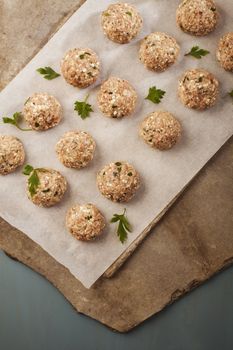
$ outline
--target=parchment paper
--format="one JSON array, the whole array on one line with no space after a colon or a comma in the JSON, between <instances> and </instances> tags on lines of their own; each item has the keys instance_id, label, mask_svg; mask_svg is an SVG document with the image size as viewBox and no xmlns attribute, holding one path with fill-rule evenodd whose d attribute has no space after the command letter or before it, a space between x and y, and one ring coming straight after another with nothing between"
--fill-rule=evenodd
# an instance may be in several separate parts
<instances>
[{"instance_id":1,"label":"parchment paper","mask_svg":"<svg viewBox=\"0 0 233 350\"><path fill-rule=\"evenodd\" d=\"M232 31L233 15L232 0L217 1L221 14L220 24L215 32L204 38L195 38L183 33L176 27L175 12L179 1L159 0L127 1L136 5L144 19L144 27L138 38L128 45L118 45L105 38L100 27L100 13L113 1L105 0L88 0L68 21L40 52L2 92L0 96L0 116L13 114L13 112L22 110L24 101L34 92L47 92L57 97L64 108L64 119L59 126L46 132L21 132L9 125L0 125L0 132L17 136L23 141L27 155L26 162L36 167L52 167L62 172L68 180L69 188L64 200L57 206L47 209L36 207L27 198L25 190L26 180L20 170L13 174L0 178L0 215L11 224L25 233L58 261L68 268L74 276L80 280L88 289L195 175L233 133L233 105L227 94L233 87L232 74L221 69L215 59L216 44L220 36L228 31ZM120 213L126 206L129 219L134 229L128 238L127 244L122 245L116 236L114 226L108 225L102 238L98 241L90 243L77 242L66 230L64 220L67 209L76 202L82 203L91 202L97 205L109 221L114 213ZM65 52L72 47L90 47L99 54L102 64L102 75L95 86L85 90L79 90L68 85L62 77L48 82L35 72L38 67L51 66L59 72L59 63ZM204 112L196 112L183 107L177 97L177 80L184 70L193 67L203 67L214 73L221 83L221 94L216 107ZM143 185L135 198L128 204L114 204L106 199L98 192L95 181L97 171L109 161L125 160L133 164L141 174ZM99 83L111 75L117 76L129 80L139 93L139 101L136 113L131 117L121 120L112 120L102 116L96 106L96 94ZM138 125L148 112L165 109L175 114L183 126L183 134L181 142L169 152L159 152L148 147L138 136ZM166 72L158 74L146 70L137 58L140 40L152 31L164 31L176 37L181 46L181 53L178 62ZM86 130L91 133L97 142L97 150L94 160L88 168L78 171L65 168L57 159L54 149L56 142L65 132L74 129ZM90 101L95 111L88 120L81 120L73 110L74 101L82 98L90 91ZM167 92L161 104L157 106L143 99L153 84ZM183 55L196 44L210 51L211 54L199 61Z\"/></svg>"}]
</instances>

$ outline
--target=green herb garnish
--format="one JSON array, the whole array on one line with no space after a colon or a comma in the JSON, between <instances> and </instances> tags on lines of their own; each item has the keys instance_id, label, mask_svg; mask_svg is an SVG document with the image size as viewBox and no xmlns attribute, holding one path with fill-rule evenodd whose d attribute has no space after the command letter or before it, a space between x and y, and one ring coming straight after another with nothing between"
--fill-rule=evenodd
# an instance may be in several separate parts
<instances>
[{"instance_id":1,"label":"green herb garnish","mask_svg":"<svg viewBox=\"0 0 233 350\"><path fill-rule=\"evenodd\" d=\"M228 93L231 98L233 99L233 89L232 91Z\"/></svg>"},{"instance_id":2,"label":"green herb garnish","mask_svg":"<svg viewBox=\"0 0 233 350\"><path fill-rule=\"evenodd\" d=\"M74 105L74 110L78 112L78 114L83 120L90 116L90 112L93 112L92 106L91 105L87 103L87 101L89 97L89 95L87 95L84 101L76 101Z\"/></svg>"},{"instance_id":3,"label":"green herb garnish","mask_svg":"<svg viewBox=\"0 0 233 350\"><path fill-rule=\"evenodd\" d=\"M23 131L32 131L32 129L23 128L18 124L22 121L23 117L21 112L15 112L12 117L3 117L3 119L2 117L3 123L8 124L14 125L16 127L20 130Z\"/></svg>"},{"instance_id":4,"label":"green herb garnish","mask_svg":"<svg viewBox=\"0 0 233 350\"><path fill-rule=\"evenodd\" d=\"M210 52L206 50L199 48L199 46L195 46L186 54L184 55L187 56L192 56L198 59L200 59L204 56L208 55Z\"/></svg>"},{"instance_id":5,"label":"green herb garnish","mask_svg":"<svg viewBox=\"0 0 233 350\"><path fill-rule=\"evenodd\" d=\"M30 97L28 98L27 99L24 103L25 106L27 103L30 99Z\"/></svg>"},{"instance_id":6,"label":"green herb garnish","mask_svg":"<svg viewBox=\"0 0 233 350\"><path fill-rule=\"evenodd\" d=\"M130 16L131 17L132 17L132 13L128 11L125 13Z\"/></svg>"},{"instance_id":7,"label":"green herb garnish","mask_svg":"<svg viewBox=\"0 0 233 350\"><path fill-rule=\"evenodd\" d=\"M52 80L60 76L60 74L56 72L50 67L46 67L42 68L38 68L36 71L42 75L43 75L44 78L48 80Z\"/></svg>"},{"instance_id":8,"label":"green herb garnish","mask_svg":"<svg viewBox=\"0 0 233 350\"><path fill-rule=\"evenodd\" d=\"M37 171L40 169L35 169L30 165L26 165L24 168L23 173L24 175L29 176L28 181L28 188L31 195L32 196L34 196L36 193L36 191L40 183Z\"/></svg>"},{"instance_id":9,"label":"green herb garnish","mask_svg":"<svg viewBox=\"0 0 233 350\"><path fill-rule=\"evenodd\" d=\"M166 93L165 91L161 90L156 88L156 86L154 86L150 88L149 87L149 91L148 95L145 99L149 100L154 103L157 104L159 104Z\"/></svg>"},{"instance_id":10,"label":"green herb garnish","mask_svg":"<svg viewBox=\"0 0 233 350\"><path fill-rule=\"evenodd\" d=\"M128 232L132 232L132 228L125 214L126 214L126 210L125 208L123 214L114 214L110 222L110 223L114 223L118 222L117 233L117 235L122 244L126 241L128 236Z\"/></svg>"}]
</instances>

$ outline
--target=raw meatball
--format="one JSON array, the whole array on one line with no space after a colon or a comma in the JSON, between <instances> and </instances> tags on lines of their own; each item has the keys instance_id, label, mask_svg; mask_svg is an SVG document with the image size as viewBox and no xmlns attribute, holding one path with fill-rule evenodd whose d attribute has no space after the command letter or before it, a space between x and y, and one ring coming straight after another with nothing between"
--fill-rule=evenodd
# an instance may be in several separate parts
<instances>
[{"instance_id":1,"label":"raw meatball","mask_svg":"<svg viewBox=\"0 0 233 350\"><path fill-rule=\"evenodd\" d=\"M206 109L212 106L216 103L219 91L219 83L212 73L209 72L202 69L192 69L185 72L185 73L181 78L179 82L178 93L181 100L184 105L190 108L202 110Z\"/></svg>"},{"instance_id":2,"label":"raw meatball","mask_svg":"<svg viewBox=\"0 0 233 350\"><path fill-rule=\"evenodd\" d=\"M155 32L145 37L141 44L139 52L139 58L144 64L147 68L158 72L166 70L170 66L175 63L179 54L180 48L175 39L167 34L159 32Z\"/></svg>"},{"instance_id":3,"label":"raw meatball","mask_svg":"<svg viewBox=\"0 0 233 350\"><path fill-rule=\"evenodd\" d=\"M159 112L154 112L150 114L145 118L141 124L139 132L144 141L150 146L157 149L162 150L166 150L172 148L176 144L180 137L181 133L181 125L179 122L171 113L163 111L157 111Z\"/></svg>"},{"instance_id":4,"label":"raw meatball","mask_svg":"<svg viewBox=\"0 0 233 350\"><path fill-rule=\"evenodd\" d=\"M81 88L85 88L95 83L99 76L100 72L100 62L98 57L96 53L92 50L88 48L76 48L68 51L64 57L61 62L61 71L66 81L73 86Z\"/></svg>"},{"instance_id":5,"label":"raw meatball","mask_svg":"<svg viewBox=\"0 0 233 350\"><path fill-rule=\"evenodd\" d=\"M107 198L115 202L127 202L133 197L140 186L140 178L138 173L133 166L126 162L117 162L115 163L111 163L105 166L97 175L97 185L101 193Z\"/></svg>"},{"instance_id":6,"label":"raw meatball","mask_svg":"<svg viewBox=\"0 0 233 350\"><path fill-rule=\"evenodd\" d=\"M214 30L217 24L218 18L218 12L214 0L184 0L178 7L176 15L177 23L183 31L196 36L202 36L206 35Z\"/></svg>"},{"instance_id":7,"label":"raw meatball","mask_svg":"<svg viewBox=\"0 0 233 350\"><path fill-rule=\"evenodd\" d=\"M23 111L23 115L26 121L32 129L39 131L43 131L52 128L57 125L58 125L62 117L62 108L60 104L56 98L46 93L36 93L29 97L25 103Z\"/></svg>"},{"instance_id":8,"label":"raw meatball","mask_svg":"<svg viewBox=\"0 0 233 350\"><path fill-rule=\"evenodd\" d=\"M138 34L142 27L142 23L143 21L140 15L135 8L131 5L124 3L117 3L115 4L111 4L102 14L101 22L103 30L109 39L117 43L123 44L129 42Z\"/></svg>"},{"instance_id":9,"label":"raw meatball","mask_svg":"<svg viewBox=\"0 0 233 350\"><path fill-rule=\"evenodd\" d=\"M93 158L96 145L94 140L91 135L86 132L82 131L72 131L64 134L64 135L58 142L56 146L56 151L60 161L64 165L69 168L74 168L79 169L87 166Z\"/></svg>"},{"instance_id":10,"label":"raw meatball","mask_svg":"<svg viewBox=\"0 0 233 350\"><path fill-rule=\"evenodd\" d=\"M101 235L103 230L105 226L105 219L104 217L97 207L92 204L87 204L81 205L77 204L68 210L66 218L66 225L69 231L73 236L79 240L86 241L94 240Z\"/></svg>"},{"instance_id":11,"label":"raw meatball","mask_svg":"<svg viewBox=\"0 0 233 350\"><path fill-rule=\"evenodd\" d=\"M99 108L105 116L113 118L121 118L129 115L133 113L135 109L137 100L137 96L136 92L129 82L125 80L115 77L111 77L102 84L97 96L98 104Z\"/></svg>"},{"instance_id":12,"label":"raw meatball","mask_svg":"<svg viewBox=\"0 0 233 350\"><path fill-rule=\"evenodd\" d=\"M218 47L217 54L217 58L223 68L228 71L233 71L233 32L232 32L225 34L220 40Z\"/></svg>"},{"instance_id":13,"label":"raw meatball","mask_svg":"<svg viewBox=\"0 0 233 350\"><path fill-rule=\"evenodd\" d=\"M20 140L15 137L6 135L0 135L0 174L2 175L6 175L12 172L13 172L20 166L24 163L25 158L25 154L23 145Z\"/></svg>"},{"instance_id":14,"label":"raw meatball","mask_svg":"<svg viewBox=\"0 0 233 350\"><path fill-rule=\"evenodd\" d=\"M60 202L67 188L67 183L65 178L61 174L61 173L55 170L47 168L35 169L39 179L39 184L35 191L35 194L31 194L29 190L29 183L30 175L28 181L27 192L28 198L35 204L42 207L50 207Z\"/></svg>"}]
</instances>

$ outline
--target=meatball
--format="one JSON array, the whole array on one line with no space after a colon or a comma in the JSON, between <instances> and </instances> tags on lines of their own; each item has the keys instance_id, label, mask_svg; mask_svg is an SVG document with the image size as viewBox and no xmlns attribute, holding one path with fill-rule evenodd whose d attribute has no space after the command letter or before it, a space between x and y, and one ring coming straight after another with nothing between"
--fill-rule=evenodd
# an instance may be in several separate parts
<instances>
[{"instance_id":1,"label":"meatball","mask_svg":"<svg viewBox=\"0 0 233 350\"><path fill-rule=\"evenodd\" d=\"M115 77L111 77L102 84L97 96L98 104L99 108L105 116L113 118L121 118L129 115L133 113L135 109L137 100L137 94L135 90L128 81Z\"/></svg>"},{"instance_id":2,"label":"meatball","mask_svg":"<svg viewBox=\"0 0 233 350\"><path fill-rule=\"evenodd\" d=\"M55 170L47 168L40 168L34 170L38 178L38 185L35 189L34 193L32 193L30 185L30 179L33 174L29 176L27 187L27 194L29 199L36 205L43 207L50 207L58 203L62 200L64 194L67 188L67 182L63 175L59 172Z\"/></svg>"},{"instance_id":3,"label":"meatball","mask_svg":"<svg viewBox=\"0 0 233 350\"><path fill-rule=\"evenodd\" d=\"M233 71L233 32L230 32L226 34L220 39L217 51L217 58L223 68L228 71Z\"/></svg>"},{"instance_id":4,"label":"meatball","mask_svg":"<svg viewBox=\"0 0 233 350\"><path fill-rule=\"evenodd\" d=\"M135 8L131 5L124 3L116 3L110 5L107 10L102 13L101 22L102 27L104 32L108 38L114 42L122 44L130 42L138 34L142 27L142 23L143 21L140 15Z\"/></svg>"},{"instance_id":5,"label":"meatball","mask_svg":"<svg viewBox=\"0 0 233 350\"><path fill-rule=\"evenodd\" d=\"M94 140L91 135L86 132L82 131L72 131L64 134L64 135L58 142L56 146L56 151L60 161L65 166L69 168L74 168L79 169L87 166L93 158L96 145Z\"/></svg>"},{"instance_id":6,"label":"meatball","mask_svg":"<svg viewBox=\"0 0 233 350\"><path fill-rule=\"evenodd\" d=\"M171 148L176 144L180 137L181 133L181 125L179 121L170 113L165 111L157 111L159 112L154 112L150 114L145 118L141 124L139 132L140 135L147 144L152 147L161 150L167 150Z\"/></svg>"},{"instance_id":7,"label":"meatball","mask_svg":"<svg viewBox=\"0 0 233 350\"><path fill-rule=\"evenodd\" d=\"M212 73L202 69L192 69L185 72L181 78L179 82L178 92L180 99L184 105L190 108L202 110L206 109L212 106L216 103L219 91L219 83Z\"/></svg>"},{"instance_id":8,"label":"meatball","mask_svg":"<svg viewBox=\"0 0 233 350\"><path fill-rule=\"evenodd\" d=\"M100 62L98 57L96 53L92 50L88 48L75 48L68 51L64 57L61 62L61 71L67 83L79 88L85 88L95 83L99 76L100 72Z\"/></svg>"},{"instance_id":9,"label":"meatball","mask_svg":"<svg viewBox=\"0 0 233 350\"><path fill-rule=\"evenodd\" d=\"M218 12L214 0L184 0L179 6L177 10L176 17L177 23L184 32L194 35L198 36L202 36L206 35L214 30L217 24L218 18Z\"/></svg>"},{"instance_id":10,"label":"meatball","mask_svg":"<svg viewBox=\"0 0 233 350\"><path fill-rule=\"evenodd\" d=\"M20 166L24 163L25 157L25 153L23 145L19 139L15 137L6 135L0 135L0 174L2 175L6 175L12 172L13 172Z\"/></svg>"},{"instance_id":11,"label":"meatball","mask_svg":"<svg viewBox=\"0 0 233 350\"><path fill-rule=\"evenodd\" d=\"M87 204L81 205L77 204L70 208L67 213L66 218L66 225L69 231L73 236L79 240L84 241L88 241L93 240L100 236L105 226L105 219L104 217L97 207L92 204Z\"/></svg>"},{"instance_id":12,"label":"meatball","mask_svg":"<svg viewBox=\"0 0 233 350\"><path fill-rule=\"evenodd\" d=\"M145 37L141 44L139 52L139 57L146 67L157 72L165 71L169 67L176 61L179 54L180 48L175 39L167 34L159 32L155 32Z\"/></svg>"},{"instance_id":13,"label":"meatball","mask_svg":"<svg viewBox=\"0 0 233 350\"><path fill-rule=\"evenodd\" d=\"M107 198L115 202L127 202L133 197L140 186L140 178L138 173L133 166L126 162L117 162L115 163L111 163L105 166L97 175L97 185L101 193Z\"/></svg>"},{"instance_id":14,"label":"meatball","mask_svg":"<svg viewBox=\"0 0 233 350\"><path fill-rule=\"evenodd\" d=\"M56 98L46 93L36 93L29 97L25 104L23 110L23 115L26 121L33 130L42 131L52 128L59 124L61 120L62 116L62 108L60 104Z\"/></svg>"}]
</instances>

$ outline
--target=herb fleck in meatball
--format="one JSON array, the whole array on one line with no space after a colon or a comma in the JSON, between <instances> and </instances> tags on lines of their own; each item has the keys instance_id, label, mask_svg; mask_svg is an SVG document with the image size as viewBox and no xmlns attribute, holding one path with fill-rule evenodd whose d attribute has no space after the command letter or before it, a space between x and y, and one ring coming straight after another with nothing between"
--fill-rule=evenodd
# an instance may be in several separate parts
<instances>
[{"instance_id":1,"label":"herb fleck in meatball","mask_svg":"<svg viewBox=\"0 0 233 350\"><path fill-rule=\"evenodd\" d=\"M113 118L121 118L129 115L133 113L136 107L137 98L137 94L133 87L132 87L128 81L115 77L111 77L103 83L98 93L97 99L99 108L105 116Z\"/></svg>"},{"instance_id":2,"label":"herb fleck in meatball","mask_svg":"<svg viewBox=\"0 0 233 350\"><path fill-rule=\"evenodd\" d=\"M147 68L158 72L166 70L170 66L175 63L179 54L180 48L175 39L167 34L159 32L155 32L145 37L141 44L139 54L140 59L144 64Z\"/></svg>"},{"instance_id":3,"label":"herb fleck in meatball","mask_svg":"<svg viewBox=\"0 0 233 350\"><path fill-rule=\"evenodd\" d=\"M25 153L23 145L20 140L15 137L7 135L0 135L0 174L2 175L6 175L12 172L13 172L20 166L24 163L25 157Z\"/></svg>"},{"instance_id":4,"label":"herb fleck in meatball","mask_svg":"<svg viewBox=\"0 0 233 350\"><path fill-rule=\"evenodd\" d=\"M216 103L219 92L219 83L212 73L202 69L192 69L187 71L186 71L179 81L178 92L179 96L181 100L184 105L190 108L202 110L206 109L212 106Z\"/></svg>"},{"instance_id":5,"label":"herb fleck in meatball","mask_svg":"<svg viewBox=\"0 0 233 350\"><path fill-rule=\"evenodd\" d=\"M62 117L62 108L60 104L56 98L46 93L36 93L29 97L24 106L23 113L24 118L31 128L38 131L44 131L58 125Z\"/></svg>"},{"instance_id":6,"label":"herb fleck in meatball","mask_svg":"<svg viewBox=\"0 0 233 350\"><path fill-rule=\"evenodd\" d=\"M111 163L105 166L97 175L97 185L101 193L107 198L115 202L127 202L133 197L140 186L140 178L138 173L133 166L126 162L117 162L115 163Z\"/></svg>"},{"instance_id":7,"label":"herb fleck in meatball","mask_svg":"<svg viewBox=\"0 0 233 350\"><path fill-rule=\"evenodd\" d=\"M202 36L206 35L214 30L217 24L218 18L218 12L214 0L184 0L178 7L176 15L177 23L183 31L196 36Z\"/></svg>"},{"instance_id":8,"label":"herb fleck in meatball","mask_svg":"<svg viewBox=\"0 0 233 350\"><path fill-rule=\"evenodd\" d=\"M154 112L150 114L145 118L141 124L139 132L140 135L147 144L152 147L161 150L167 150L171 148L176 144L180 137L181 133L181 124L171 113L163 111L157 111L159 112Z\"/></svg>"},{"instance_id":9,"label":"herb fleck in meatball","mask_svg":"<svg viewBox=\"0 0 233 350\"><path fill-rule=\"evenodd\" d=\"M92 50L88 48L75 48L68 51L64 57L61 62L61 71L67 83L79 88L85 88L95 83L99 76L100 72L100 62L98 57L96 53Z\"/></svg>"},{"instance_id":10,"label":"herb fleck in meatball","mask_svg":"<svg viewBox=\"0 0 233 350\"><path fill-rule=\"evenodd\" d=\"M143 21L140 15L135 8L135 7L126 3L116 3L112 4L102 13L101 22L103 30L107 37L114 42L122 44L130 42L138 34L142 27L142 23Z\"/></svg>"},{"instance_id":11,"label":"herb fleck in meatball","mask_svg":"<svg viewBox=\"0 0 233 350\"><path fill-rule=\"evenodd\" d=\"M70 208L67 213L66 218L66 225L69 231L73 236L79 240L84 241L88 241L93 240L101 235L105 226L105 219L104 217L97 207L92 204L85 204L81 205L77 204Z\"/></svg>"}]
</instances>

